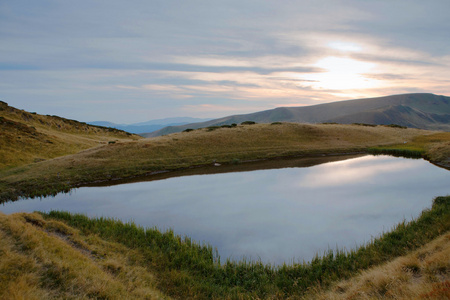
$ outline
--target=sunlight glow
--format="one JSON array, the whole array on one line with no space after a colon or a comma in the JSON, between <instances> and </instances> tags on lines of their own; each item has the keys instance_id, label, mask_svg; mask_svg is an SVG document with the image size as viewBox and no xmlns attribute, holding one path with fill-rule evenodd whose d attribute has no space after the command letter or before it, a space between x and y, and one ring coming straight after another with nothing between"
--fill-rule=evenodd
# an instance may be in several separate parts
<instances>
[{"instance_id":1,"label":"sunlight glow","mask_svg":"<svg viewBox=\"0 0 450 300\"><path fill-rule=\"evenodd\" d=\"M369 182L374 175L379 174L395 172L402 170L406 170L414 167L414 162L410 160L398 160L394 161L390 158L388 158L383 161L372 156L368 156L352 160L335 162L327 164L324 164L315 168L314 171L304 178L300 184L300 186L306 187L337 186L352 183L365 182ZM366 166L377 159L378 164L369 168Z\"/></svg>"},{"instance_id":2,"label":"sunlight glow","mask_svg":"<svg viewBox=\"0 0 450 300\"><path fill-rule=\"evenodd\" d=\"M345 52L358 52L362 50L362 48L358 45L354 43L340 42L331 42L327 44L329 45L328 46L333 49Z\"/></svg>"},{"instance_id":3,"label":"sunlight glow","mask_svg":"<svg viewBox=\"0 0 450 300\"><path fill-rule=\"evenodd\" d=\"M339 90L354 89L360 89L375 88L380 86L380 82L375 79L365 77L364 75L374 68L375 64L348 58L329 56L318 61L315 66L325 70L326 72L305 75L303 78L311 81L310 86L319 89Z\"/></svg>"}]
</instances>

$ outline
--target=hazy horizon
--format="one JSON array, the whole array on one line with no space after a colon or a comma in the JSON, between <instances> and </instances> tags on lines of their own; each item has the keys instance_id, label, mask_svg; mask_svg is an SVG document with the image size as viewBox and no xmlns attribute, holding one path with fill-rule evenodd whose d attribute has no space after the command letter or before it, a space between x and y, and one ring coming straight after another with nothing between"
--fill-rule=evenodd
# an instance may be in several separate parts
<instances>
[{"instance_id":1,"label":"hazy horizon","mask_svg":"<svg viewBox=\"0 0 450 300\"><path fill-rule=\"evenodd\" d=\"M448 15L450 2L445 0L423 2L418 0L380 1L343 0L339 1L254 1L134 1L130 3L115 0L63 2L54 0L32 1L0 2L0 99L17 108L89 122L100 121L128 124L175 117L212 118L255 112L282 106L306 106L336 101L410 93L431 93L450 96L450 48Z\"/></svg>"}]
</instances>

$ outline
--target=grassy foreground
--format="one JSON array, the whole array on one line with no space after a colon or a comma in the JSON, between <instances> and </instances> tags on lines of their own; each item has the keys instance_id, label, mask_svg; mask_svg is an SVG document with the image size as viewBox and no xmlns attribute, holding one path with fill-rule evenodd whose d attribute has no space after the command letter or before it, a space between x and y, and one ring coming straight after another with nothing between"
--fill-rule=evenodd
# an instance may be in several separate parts
<instances>
[{"instance_id":1,"label":"grassy foreground","mask_svg":"<svg viewBox=\"0 0 450 300\"><path fill-rule=\"evenodd\" d=\"M219 262L211 246L196 244L189 239L174 235L172 231L163 232L153 229L147 229L109 219L90 219L84 216L61 212L4 215L0 213L0 298L17 299L70 299L89 298L112 299L154 299L171 297L180 299L205 298L236 299L296 299L301 298L320 299L369 299L382 297L392 299L445 299L449 296L450 250L450 196L434 198L432 209L424 211L418 219L407 223L401 223L392 230L358 249L347 252L330 252L307 263L274 267L257 262ZM340 281L358 274L356 278Z\"/></svg>"},{"instance_id":2,"label":"grassy foreground","mask_svg":"<svg viewBox=\"0 0 450 300\"><path fill-rule=\"evenodd\" d=\"M318 156L326 154L367 153L369 149L383 152L394 149L413 149L431 160L445 164L450 162L450 132L438 132L382 126L343 125L331 124L310 125L293 123L283 123L281 124L267 124L241 125L231 128L202 129L149 139L125 140L88 149L77 153L35 163L0 169L0 201L14 200L20 197L29 197L55 194L87 183L108 181L141 176L163 171L207 165L217 162L223 164L290 156Z\"/></svg>"}]
</instances>

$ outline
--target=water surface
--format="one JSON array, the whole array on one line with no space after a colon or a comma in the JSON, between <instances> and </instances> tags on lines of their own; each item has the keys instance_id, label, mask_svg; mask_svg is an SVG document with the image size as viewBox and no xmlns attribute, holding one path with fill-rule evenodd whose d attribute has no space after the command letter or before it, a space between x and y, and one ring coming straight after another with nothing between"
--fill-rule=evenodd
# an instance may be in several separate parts
<instances>
[{"instance_id":1,"label":"water surface","mask_svg":"<svg viewBox=\"0 0 450 300\"><path fill-rule=\"evenodd\" d=\"M229 257L236 259L247 258L275 264L288 263L311 259L317 253L321 254L328 249L354 248L389 230L399 222L417 217L423 209L431 207L432 198L450 193L450 173L423 160L415 160L382 156L366 156L322 164L310 167L296 167L216 174L184 176L153 181L124 184L107 187L86 187L75 189L69 194L60 194L53 198L16 201L0 206L0 210L4 212L65 210L90 216L106 216L134 222L145 227L172 228L176 233L189 236L193 239L217 247L222 260Z\"/></svg>"}]
</instances>

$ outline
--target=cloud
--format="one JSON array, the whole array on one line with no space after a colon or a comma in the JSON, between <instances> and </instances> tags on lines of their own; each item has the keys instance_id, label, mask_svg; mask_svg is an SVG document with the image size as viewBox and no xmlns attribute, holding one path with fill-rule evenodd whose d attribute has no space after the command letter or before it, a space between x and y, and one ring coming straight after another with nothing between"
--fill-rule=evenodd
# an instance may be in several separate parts
<instances>
[{"instance_id":1,"label":"cloud","mask_svg":"<svg viewBox=\"0 0 450 300\"><path fill-rule=\"evenodd\" d=\"M31 0L0 2L0 74L3 99L22 108L84 120L89 117L86 108L71 110L82 98L85 103L110 100L114 105L98 110L99 118L122 123L136 121L135 117L122 115L124 108L115 100L126 99L127 108L150 112L141 121L186 113L185 105L208 104L219 109L211 115L220 116L223 107L240 107L239 113L249 113L252 108L268 109L288 103L307 104L385 95L389 92L403 93L411 90L450 94L448 86L450 61L448 33L450 29L447 14L450 4L447 0L439 0L428 3L419 0L371 1L344 0L340 1L291 1L284 3L273 1L159 1L136 0L131 4L116 0L63 2L54 0L31 1ZM332 70L330 60L332 59L342 62ZM372 68L355 68L368 65Z\"/></svg>"},{"instance_id":2,"label":"cloud","mask_svg":"<svg viewBox=\"0 0 450 300\"><path fill-rule=\"evenodd\" d=\"M221 111L227 113L231 113L240 111L243 108L241 107L238 108L232 105L229 106L212 104L200 104L196 105L184 105L182 109L187 112L194 112L192 111L199 112L212 112ZM247 109L253 109L256 107L247 107Z\"/></svg>"}]
</instances>

